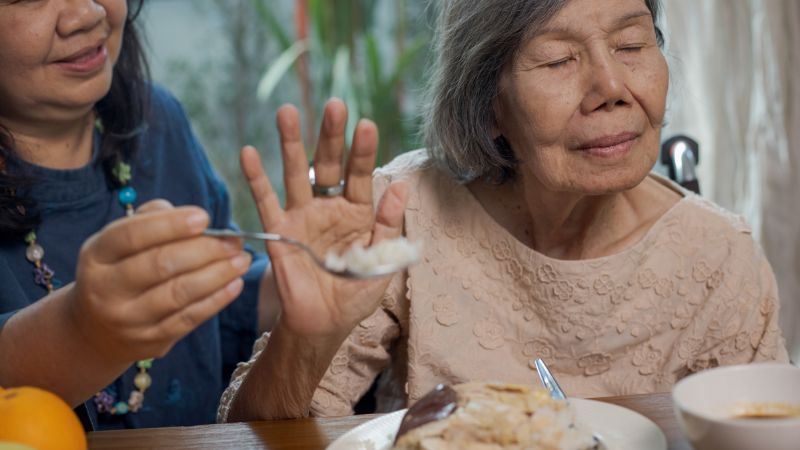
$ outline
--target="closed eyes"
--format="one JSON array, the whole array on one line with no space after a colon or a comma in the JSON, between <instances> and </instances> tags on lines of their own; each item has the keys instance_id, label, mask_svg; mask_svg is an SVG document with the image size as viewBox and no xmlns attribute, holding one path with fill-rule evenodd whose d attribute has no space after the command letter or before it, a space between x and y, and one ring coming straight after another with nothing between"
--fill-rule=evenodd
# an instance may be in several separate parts
<instances>
[{"instance_id":1,"label":"closed eyes","mask_svg":"<svg viewBox=\"0 0 800 450\"><path fill-rule=\"evenodd\" d=\"M555 69L560 68L567 66L568 63L574 60L573 56L561 59L546 64L546 67Z\"/></svg>"},{"instance_id":2,"label":"closed eyes","mask_svg":"<svg viewBox=\"0 0 800 450\"><path fill-rule=\"evenodd\" d=\"M643 44L631 44L619 47L616 51L620 51L628 53L637 53L641 51L645 46L645 44L641 43Z\"/></svg>"}]
</instances>

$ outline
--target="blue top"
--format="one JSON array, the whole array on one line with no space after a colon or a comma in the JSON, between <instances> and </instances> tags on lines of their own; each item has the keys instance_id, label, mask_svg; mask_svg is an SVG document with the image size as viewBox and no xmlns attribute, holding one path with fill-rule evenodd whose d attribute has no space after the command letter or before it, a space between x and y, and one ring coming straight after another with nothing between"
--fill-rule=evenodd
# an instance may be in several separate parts
<instances>
[{"instance_id":1,"label":"blue top","mask_svg":"<svg viewBox=\"0 0 800 450\"><path fill-rule=\"evenodd\" d=\"M221 393L236 363L249 358L257 332L257 297L259 281L268 261L264 255L255 255L252 268L245 277L245 288L240 298L219 314L179 341L165 357L155 360L150 371L153 383L146 393L142 409L136 413L116 416L98 413L90 399L78 412L90 418L95 429L133 428L201 424L213 422ZM173 205L194 205L202 207L210 214L212 227L231 227L230 204L225 186L212 168L192 129L184 111L176 99L162 89L153 87L147 125L139 151L129 163L132 169L131 185L139 193L135 206L156 198L168 199ZM78 252L82 243L108 223L125 215L115 190L111 189L98 158L99 136L94 135L95 157L86 167L73 170L52 170L18 161L8 161L8 170L25 172L36 180L31 192L43 213L43 222L37 231L37 241L45 250L44 262L55 271L55 277L64 285L74 280ZM0 328L16 311L28 306L47 294L46 289L34 283L33 266L25 257L26 244L21 240L0 245ZM133 366L109 387L118 393L118 400L126 401L134 387L133 378L137 370ZM63 372L80 369L64 366Z\"/></svg>"}]
</instances>

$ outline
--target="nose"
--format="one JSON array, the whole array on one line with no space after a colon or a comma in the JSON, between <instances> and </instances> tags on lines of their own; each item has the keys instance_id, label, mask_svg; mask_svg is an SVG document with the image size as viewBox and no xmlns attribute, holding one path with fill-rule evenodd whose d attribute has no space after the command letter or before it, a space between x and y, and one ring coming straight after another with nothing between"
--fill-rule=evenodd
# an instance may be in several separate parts
<instances>
[{"instance_id":1,"label":"nose","mask_svg":"<svg viewBox=\"0 0 800 450\"><path fill-rule=\"evenodd\" d=\"M603 52L590 58L590 66L585 72L585 83L587 87L585 96L581 105L582 113L587 114L599 110L612 111L615 107L631 103L630 93L627 88L625 81L624 65L607 52Z\"/></svg>"},{"instance_id":2,"label":"nose","mask_svg":"<svg viewBox=\"0 0 800 450\"><path fill-rule=\"evenodd\" d=\"M106 16L106 9L95 0L61 0L62 5L62 9L58 19L57 28L58 34L64 37L69 36L75 33L89 31L95 28Z\"/></svg>"}]
</instances>

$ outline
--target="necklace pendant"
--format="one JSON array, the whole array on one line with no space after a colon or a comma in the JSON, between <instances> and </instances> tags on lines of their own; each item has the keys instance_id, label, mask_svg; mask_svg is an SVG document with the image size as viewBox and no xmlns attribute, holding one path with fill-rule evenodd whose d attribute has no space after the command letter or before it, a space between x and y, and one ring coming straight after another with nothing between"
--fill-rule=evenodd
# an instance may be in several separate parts
<instances>
[{"instance_id":1,"label":"necklace pendant","mask_svg":"<svg viewBox=\"0 0 800 450\"><path fill-rule=\"evenodd\" d=\"M127 186L123 188L118 192L118 199L123 206L131 205L135 202L137 197L137 193L135 189L131 186Z\"/></svg>"},{"instance_id":2,"label":"necklace pendant","mask_svg":"<svg viewBox=\"0 0 800 450\"><path fill-rule=\"evenodd\" d=\"M43 263L34 268L34 282L38 285L50 288L52 279L54 275L54 272L47 264Z\"/></svg>"},{"instance_id":3,"label":"necklace pendant","mask_svg":"<svg viewBox=\"0 0 800 450\"><path fill-rule=\"evenodd\" d=\"M41 246L34 242L29 244L26 250L26 259L30 262L35 264L43 259L44 255L44 250Z\"/></svg>"}]
</instances>

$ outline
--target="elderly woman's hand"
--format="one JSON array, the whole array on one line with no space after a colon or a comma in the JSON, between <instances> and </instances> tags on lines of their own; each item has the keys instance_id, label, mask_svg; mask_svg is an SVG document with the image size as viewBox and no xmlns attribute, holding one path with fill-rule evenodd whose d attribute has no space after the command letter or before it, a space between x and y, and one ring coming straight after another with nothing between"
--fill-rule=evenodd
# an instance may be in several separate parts
<instances>
[{"instance_id":1,"label":"elderly woman's hand","mask_svg":"<svg viewBox=\"0 0 800 450\"><path fill-rule=\"evenodd\" d=\"M194 207L174 207L164 200L155 200L142 205L135 216L115 221L87 240L80 251L74 284L66 286L72 320L91 348L110 362L130 362L142 358L163 356L181 338L212 317L237 297L243 286L241 277L249 268L250 258L239 241L205 237L200 234L208 225L209 217L202 209Z\"/></svg>"},{"instance_id":2,"label":"elderly woman's hand","mask_svg":"<svg viewBox=\"0 0 800 450\"><path fill-rule=\"evenodd\" d=\"M372 121L362 120L357 125L346 166L342 167L347 109L341 101L333 99L326 106L314 161L316 186L337 186L344 179L343 195L315 197L309 179L309 166L301 138L299 114L293 106L284 106L277 113L277 125L280 132L286 194L285 209L280 206L278 198L262 168L257 152L251 146L243 149L241 157L242 168L248 180L265 230L305 242L322 258L330 251L342 253L355 243L369 245L401 235L407 192L406 183L394 183L387 190L375 211L373 207L372 176L377 151L378 131ZM281 304L279 325L292 334L307 337L343 337L359 322L374 312L390 278L357 281L335 277L316 266L301 250L278 243L268 243L268 247Z\"/></svg>"}]
</instances>

